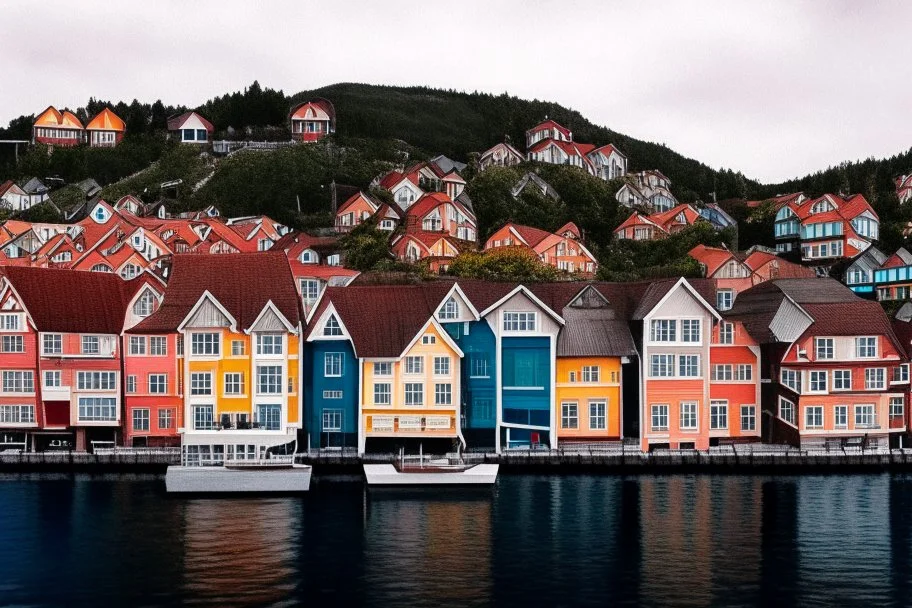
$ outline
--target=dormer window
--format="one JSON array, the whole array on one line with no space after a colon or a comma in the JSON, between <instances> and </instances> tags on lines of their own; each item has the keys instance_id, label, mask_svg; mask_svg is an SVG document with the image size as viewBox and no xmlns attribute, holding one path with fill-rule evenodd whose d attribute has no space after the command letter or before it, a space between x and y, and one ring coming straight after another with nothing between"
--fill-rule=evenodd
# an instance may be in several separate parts
<instances>
[{"instance_id":1,"label":"dormer window","mask_svg":"<svg viewBox=\"0 0 912 608\"><path fill-rule=\"evenodd\" d=\"M835 208L833 204L829 200L825 199L814 204L811 209L811 213L812 215L834 210Z\"/></svg>"},{"instance_id":2,"label":"dormer window","mask_svg":"<svg viewBox=\"0 0 912 608\"><path fill-rule=\"evenodd\" d=\"M126 264L122 269L120 273L121 277L126 280L132 279L138 275L142 271L139 267L133 264Z\"/></svg>"},{"instance_id":3,"label":"dormer window","mask_svg":"<svg viewBox=\"0 0 912 608\"><path fill-rule=\"evenodd\" d=\"M316 253L313 250L307 249L300 254L299 259L301 263L317 263Z\"/></svg>"},{"instance_id":4,"label":"dormer window","mask_svg":"<svg viewBox=\"0 0 912 608\"><path fill-rule=\"evenodd\" d=\"M150 291L146 290L135 303L133 307L133 311L136 316L145 317L151 315L154 310L155 301L155 297Z\"/></svg>"},{"instance_id":5,"label":"dormer window","mask_svg":"<svg viewBox=\"0 0 912 608\"><path fill-rule=\"evenodd\" d=\"M107 264L100 263L95 265L91 268L91 272L103 272L110 273L114 270Z\"/></svg>"},{"instance_id":6,"label":"dormer window","mask_svg":"<svg viewBox=\"0 0 912 608\"><path fill-rule=\"evenodd\" d=\"M107 211L102 205L98 205L95 210L93 214L94 219L99 223L105 223L109 216Z\"/></svg>"},{"instance_id":7,"label":"dormer window","mask_svg":"<svg viewBox=\"0 0 912 608\"><path fill-rule=\"evenodd\" d=\"M340 324L335 315L331 315L327 321L324 327L323 334L325 336L342 336L343 334Z\"/></svg>"},{"instance_id":8,"label":"dormer window","mask_svg":"<svg viewBox=\"0 0 912 608\"><path fill-rule=\"evenodd\" d=\"M450 297L444 304L440 312L440 319L445 320L453 320L459 318L459 305L454 298Z\"/></svg>"}]
</instances>

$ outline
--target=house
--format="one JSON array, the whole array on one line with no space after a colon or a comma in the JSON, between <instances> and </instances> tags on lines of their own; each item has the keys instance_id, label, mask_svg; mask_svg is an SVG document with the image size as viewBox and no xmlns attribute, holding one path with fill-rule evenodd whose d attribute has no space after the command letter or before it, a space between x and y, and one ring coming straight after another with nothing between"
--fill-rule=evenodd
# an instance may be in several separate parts
<instances>
[{"instance_id":1,"label":"house","mask_svg":"<svg viewBox=\"0 0 912 608\"><path fill-rule=\"evenodd\" d=\"M477 236L477 227L475 214L472 210L443 192L432 192L422 196L419 200L408 208L404 214L406 232L420 231L437 233L441 232L454 238L475 243Z\"/></svg>"},{"instance_id":2,"label":"house","mask_svg":"<svg viewBox=\"0 0 912 608\"><path fill-rule=\"evenodd\" d=\"M358 191L345 200L338 208L335 213L334 226L337 232L347 232L371 218L384 204L363 191ZM395 225L389 228L389 224L384 224L383 229L394 229Z\"/></svg>"},{"instance_id":3,"label":"house","mask_svg":"<svg viewBox=\"0 0 912 608\"><path fill-rule=\"evenodd\" d=\"M419 186L420 177L418 171L409 169L400 171L396 170L391 171L381 177L375 179L371 185L385 189L391 193L396 204L402 211L406 210L425 193Z\"/></svg>"},{"instance_id":4,"label":"house","mask_svg":"<svg viewBox=\"0 0 912 608\"><path fill-rule=\"evenodd\" d=\"M518 165L524 161L524 156L508 142L503 142L495 145L481 154L478 163L479 171L483 171L490 167L508 167Z\"/></svg>"},{"instance_id":5,"label":"house","mask_svg":"<svg viewBox=\"0 0 912 608\"><path fill-rule=\"evenodd\" d=\"M652 282L646 288L632 317L633 321L641 325L634 333L641 336L639 345L643 363L643 379L641 385L641 446L644 451L660 448L705 450L714 445L739 441L759 441L761 427L759 418L760 394L760 351L756 342L738 321L724 319L711 303L714 289L714 281L682 279Z\"/></svg>"},{"instance_id":6,"label":"house","mask_svg":"<svg viewBox=\"0 0 912 608\"><path fill-rule=\"evenodd\" d=\"M813 269L782 259L770 250L756 246L746 251L747 255L744 259L744 264L750 269L753 274L755 284L763 281L792 278L816 278L816 273Z\"/></svg>"},{"instance_id":7,"label":"house","mask_svg":"<svg viewBox=\"0 0 912 608\"><path fill-rule=\"evenodd\" d=\"M844 197L831 194L826 194L818 198L802 200L798 197L780 207L776 215L774 228L778 252L786 252L800 249L803 261L825 266L830 265L840 259L852 259L864 251L879 238L879 218L865 198L859 194Z\"/></svg>"},{"instance_id":8,"label":"house","mask_svg":"<svg viewBox=\"0 0 912 608\"><path fill-rule=\"evenodd\" d=\"M873 270L873 288L879 301L894 300L908 300L910 296L910 289L912 289L912 255L904 248L900 248L895 253L884 260L879 267Z\"/></svg>"},{"instance_id":9,"label":"house","mask_svg":"<svg viewBox=\"0 0 912 608\"><path fill-rule=\"evenodd\" d=\"M26 357L2 357L2 403L18 403L19 424L27 424L27 429L20 429L19 439L33 450L62 448L85 451L96 442L109 446L121 440L122 333L126 314L144 280L126 282L113 275L79 273L67 270L7 266L2 283L3 348L5 352L22 354Z\"/></svg>"},{"instance_id":10,"label":"house","mask_svg":"<svg viewBox=\"0 0 912 608\"><path fill-rule=\"evenodd\" d=\"M296 141L305 142L317 141L335 132L336 124L336 113L333 105L328 99L317 98L312 100L300 103L292 107L289 116L292 139Z\"/></svg>"},{"instance_id":11,"label":"house","mask_svg":"<svg viewBox=\"0 0 912 608\"><path fill-rule=\"evenodd\" d=\"M215 130L213 124L195 111L190 111L182 114L169 117L167 121L167 129L172 138L181 143L188 143L206 146L210 143L213 134Z\"/></svg>"},{"instance_id":12,"label":"house","mask_svg":"<svg viewBox=\"0 0 912 608\"><path fill-rule=\"evenodd\" d=\"M537 255L542 262L569 273L578 273L582 276L592 278L597 271L598 263L594 256L583 244L579 228L572 221L553 233L536 228L508 222L492 234L487 240L484 247L485 251L505 247L520 247L531 251Z\"/></svg>"},{"instance_id":13,"label":"house","mask_svg":"<svg viewBox=\"0 0 912 608\"><path fill-rule=\"evenodd\" d=\"M896 191L897 198L899 199L900 204L904 204L912 198L912 174L908 175L904 175L900 176L895 179Z\"/></svg>"},{"instance_id":14,"label":"house","mask_svg":"<svg viewBox=\"0 0 912 608\"><path fill-rule=\"evenodd\" d=\"M655 240L664 238L698 222L704 219L694 207L688 204L681 204L668 210L648 215L635 211L621 224L614 231L616 238L641 241L648 240Z\"/></svg>"},{"instance_id":15,"label":"house","mask_svg":"<svg viewBox=\"0 0 912 608\"><path fill-rule=\"evenodd\" d=\"M395 258L408 263L416 263L420 261L426 263L430 272L442 272L446 271L452 258L455 258L466 245L466 241L459 240L443 232L432 232L417 229L395 236L390 244L391 252Z\"/></svg>"},{"instance_id":16,"label":"house","mask_svg":"<svg viewBox=\"0 0 912 608\"><path fill-rule=\"evenodd\" d=\"M845 284L853 291L860 294L869 293L876 293L874 287L875 271L883 265L887 258L885 254L872 245L852 260L846 269L843 276Z\"/></svg>"},{"instance_id":17,"label":"house","mask_svg":"<svg viewBox=\"0 0 912 608\"><path fill-rule=\"evenodd\" d=\"M761 347L763 359L762 375L764 384L763 406L766 414L763 430L765 442L788 443L804 448L885 447L898 445L898 435L906 431L905 400L909 382L906 346L900 343L879 303L862 299L834 279L820 279L784 279L764 282L740 294L728 318L742 323Z\"/></svg>"},{"instance_id":18,"label":"house","mask_svg":"<svg viewBox=\"0 0 912 608\"><path fill-rule=\"evenodd\" d=\"M587 153L587 157L593 166L597 176L607 181L612 179L621 178L627 174L627 158L615 145L608 144L603 146L596 148Z\"/></svg>"},{"instance_id":19,"label":"house","mask_svg":"<svg viewBox=\"0 0 912 608\"><path fill-rule=\"evenodd\" d=\"M30 207L49 199L49 189L41 180L36 177L33 177L20 186L31 198L29 205Z\"/></svg>"},{"instance_id":20,"label":"house","mask_svg":"<svg viewBox=\"0 0 912 608\"><path fill-rule=\"evenodd\" d=\"M31 207L32 203L31 196L24 190L11 180L8 180L0 185L0 207L10 210L20 212L26 210Z\"/></svg>"},{"instance_id":21,"label":"house","mask_svg":"<svg viewBox=\"0 0 912 608\"><path fill-rule=\"evenodd\" d=\"M581 168L591 175L596 175L596 170L588 156L595 147L591 144L576 143L559 139L543 139L528 148L527 159L532 162L540 162L550 164L569 165Z\"/></svg>"},{"instance_id":22,"label":"house","mask_svg":"<svg viewBox=\"0 0 912 608\"><path fill-rule=\"evenodd\" d=\"M651 213L667 211L680 204L670 190L671 182L664 174L657 170L648 170L626 175L626 183L616 192L616 199L623 205L631 208L636 207L642 207L647 211Z\"/></svg>"},{"instance_id":23,"label":"house","mask_svg":"<svg viewBox=\"0 0 912 608\"><path fill-rule=\"evenodd\" d=\"M302 322L300 302L288 261L282 252L260 252L218 256L174 254L169 281L160 307L127 332L131 337L150 337L164 337L166 345L175 345L153 371L160 377L164 374L165 397L180 396L177 431L181 438L183 461L188 464L204 464L230 457L241 459L262 457L267 449L293 443L302 427L303 393L300 382L303 372L298 348ZM161 410L173 410L175 400L163 400L153 413L146 402L129 399L126 412L128 419L161 419ZM170 427L156 427L160 437L173 435ZM177 369L178 378L168 379L169 369Z\"/></svg>"},{"instance_id":24,"label":"house","mask_svg":"<svg viewBox=\"0 0 912 608\"><path fill-rule=\"evenodd\" d=\"M341 264L341 249L337 237L318 237L295 231L284 235L273 247L272 251L282 251L286 256L303 303L305 314L309 312L327 286L345 286L352 282L361 272L345 268Z\"/></svg>"},{"instance_id":25,"label":"house","mask_svg":"<svg viewBox=\"0 0 912 608\"><path fill-rule=\"evenodd\" d=\"M88 137L88 142L91 147L113 147L122 141L126 130L125 122L119 117L109 108L106 107L100 112L87 124L85 129Z\"/></svg>"},{"instance_id":26,"label":"house","mask_svg":"<svg viewBox=\"0 0 912 608\"><path fill-rule=\"evenodd\" d=\"M717 310L723 311L731 308L738 293L747 289L755 284L755 278L750 267L734 253L725 248L708 247L700 243L688 252L689 256L701 264L704 270L704 277L708 279L714 279L716 283L716 292L714 300Z\"/></svg>"},{"instance_id":27,"label":"house","mask_svg":"<svg viewBox=\"0 0 912 608\"><path fill-rule=\"evenodd\" d=\"M548 140L552 140L564 142L573 142L572 133L569 129L546 117L544 121L526 131L526 144L527 150L542 141Z\"/></svg>"},{"instance_id":28,"label":"house","mask_svg":"<svg viewBox=\"0 0 912 608\"><path fill-rule=\"evenodd\" d=\"M539 192L544 196L556 201L560 201L560 197L556 190L547 182L535 173L531 172L527 172L511 189L511 193L514 198L518 198L527 188L531 188L533 192Z\"/></svg>"},{"instance_id":29,"label":"house","mask_svg":"<svg viewBox=\"0 0 912 608\"><path fill-rule=\"evenodd\" d=\"M71 147L85 143L85 130L81 121L70 110L58 111L54 106L50 106L38 116L33 124L32 143L41 144L52 146Z\"/></svg>"},{"instance_id":30,"label":"house","mask_svg":"<svg viewBox=\"0 0 912 608\"><path fill-rule=\"evenodd\" d=\"M737 221L720 206L716 203L708 203L698 209L699 214L712 225L717 230L723 230L729 228L734 228L735 237L737 237Z\"/></svg>"}]
</instances>

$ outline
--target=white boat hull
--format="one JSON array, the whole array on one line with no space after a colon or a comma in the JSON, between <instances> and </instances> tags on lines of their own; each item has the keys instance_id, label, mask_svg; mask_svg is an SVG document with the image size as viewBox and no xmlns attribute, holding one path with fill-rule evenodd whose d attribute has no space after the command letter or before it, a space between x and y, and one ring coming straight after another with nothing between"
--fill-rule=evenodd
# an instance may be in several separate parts
<instances>
[{"instance_id":1,"label":"white boat hull","mask_svg":"<svg viewBox=\"0 0 912 608\"><path fill-rule=\"evenodd\" d=\"M437 470L400 472L393 464L364 464L363 469L369 486L409 486L432 485L493 485L496 481L499 465L495 464L481 464L459 471L445 471Z\"/></svg>"},{"instance_id":2,"label":"white boat hull","mask_svg":"<svg viewBox=\"0 0 912 608\"><path fill-rule=\"evenodd\" d=\"M202 467L169 466L165 478L167 493L297 493L309 491L312 467L308 465L295 465L291 467L278 468L264 467L227 468L222 466Z\"/></svg>"}]
</instances>

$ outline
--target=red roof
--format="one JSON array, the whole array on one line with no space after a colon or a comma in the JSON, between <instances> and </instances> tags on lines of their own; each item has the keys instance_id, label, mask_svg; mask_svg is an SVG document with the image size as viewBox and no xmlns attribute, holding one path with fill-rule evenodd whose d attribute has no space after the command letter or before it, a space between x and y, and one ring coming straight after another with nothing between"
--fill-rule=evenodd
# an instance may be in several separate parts
<instances>
[{"instance_id":1,"label":"red roof","mask_svg":"<svg viewBox=\"0 0 912 608\"><path fill-rule=\"evenodd\" d=\"M140 333L175 331L206 290L237 320L239 330L249 328L270 300L292 326L297 326L301 318L300 303L289 264L284 254L280 252L250 253L212 255L178 254L173 256L170 276L161 308L131 330Z\"/></svg>"},{"instance_id":2,"label":"red roof","mask_svg":"<svg viewBox=\"0 0 912 608\"><path fill-rule=\"evenodd\" d=\"M607 144L600 147L594 149L589 152L590 154L599 153L599 152L607 156L614 152L625 158L627 157L617 148L611 144Z\"/></svg>"},{"instance_id":3,"label":"red roof","mask_svg":"<svg viewBox=\"0 0 912 608\"><path fill-rule=\"evenodd\" d=\"M0 196L3 196L11 187L15 185L13 181L11 180L7 180L7 181L0 184Z\"/></svg>"},{"instance_id":4,"label":"red roof","mask_svg":"<svg viewBox=\"0 0 912 608\"><path fill-rule=\"evenodd\" d=\"M195 111L189 111L182 114L168 118L167 124L167 128L169 131L173 131L181 129L185 121L195 114L209 133L214 132L214 127L211 122Z\"/></svg>"},{"instance_id":5,"label":"red roof","mask_svg":"<svg viewBox=\"0 0 912 608\"><path fill-rule=\"evenodd\" d=\"M813 269L788 261L768 252L760 251L755 251L748 256L744 261L745 265L749 267L752 271L756 273L764 266L774 261L777 262L776 279L801 278L815 278L816 275Z\"/></svg>"},{"instance_id":6,"label":"red roof","mask_svg":"<svg viewBox=\"0 0 912 608\"><path fill-rule=\"evenodd\" d=\"M711 278L713 274L730 260L735 259L734 255L729 250L721 248L709 247L699 244L687 253L689 256L706 267L705 278Z\"/></svg>"},{"instance_id":7,"label":"red roof","mask_svg":"<svg viewBox=\"0 0 912 608\"><path fill-rule=\"evenodd\" d=\"M426 194L407 209L406 216L422 218L439 206L446 203L452 203L452 201L445 193L439 192L434 192Z\"/></svg>"},{"instance_id":8,"label":"red roof","mask_svg":"<svg viewBox=\"0 0 912 608\"><path fill-rule=\"evenodd\" d=\"M527 133L533 133L545 130L555 129L570 139L571 135L570 130L550 119L542 122L528 130Z\"/></svg>"}]
</instances>

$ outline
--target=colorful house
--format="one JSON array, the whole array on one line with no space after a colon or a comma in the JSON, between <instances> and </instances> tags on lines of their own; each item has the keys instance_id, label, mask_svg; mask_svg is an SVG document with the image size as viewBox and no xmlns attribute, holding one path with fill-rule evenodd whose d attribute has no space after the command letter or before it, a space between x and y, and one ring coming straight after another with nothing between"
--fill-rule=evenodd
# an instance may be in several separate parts
<instances>
[{"instance_id":1,"label":"colorful house","mask_svg":"<svg viewBox=\"0 0 912 608\"><path fill-rule=\"evenodd\" d=\"M897 198L899 199L900 204L904 204L912 198L912 175L903 175L896 178L895 180Z\"/></svg>"},{"instance_id":2,"label":"colorful house","mask_svg":"<svg viewBox=\"0 0 912 608\"><path fill-rule=\"evenodd\" d=\"M518 165L524 161L524 156L517 149L507 142L503 142L495 145L481 154L478 162L479 170L482 171L490 167L508 167Z\"/></svg>"},{"instance_id":3,"label":"colorful house","mask_svg":"<svg viewBox=\"0 0 912 608\"><path fill-rule=\"evenodd\" d=\"M420 229L395 236L391 242L391 253L399 260L410 263L424 262L428 265L428 269L433 272L445 271L452 260L459 254L465 243L442 232L427 232Z\"/></svg>"},{"instance_id":4,"label":"colorful house","mask_svg":"<svg viewBox=\"0 0 912 608\"><path fill-rule=\"evenodd\" d=\"M206 146L211 142L213 134L215 130L213 124L195 111L190 111L179 115L169 117L167 121L167 129L172 138L181 143L188 143Z\"/></svg>"},{"instance_id":5,"label":"colorful house","mask_svg":"<svg viewBox=\"0 0 912 608\"><path fill-rule=\"evenodd\" d=\"M405 224L406 232L421 231L425 232L442 233L464 241L476 242L477 234L477 226L474 211L457 200L453 200L448 194L441 192L433 192L423 196L405 212Z\"/></svg>"},{"instance_id":6,"label":"colorful house","mask_svg":"<svg viewBox=\"0 0 912 608\"><path fill-rule=\"evenodd\" d=\"M679 205L676 198L670 190L671 183L669 178L657 170L648 170L626 175L626 183L616 192L616 199L623 205L629 207L642 207L651 213L667 211Z\"/></svg>"},{"instance_id":7,"label":"colorful house","mask_svg":"<svg viewBox=\"0 0 912 608\"><path fill-rule=\"evenodd\" d=\"M519 247L534 252L542 262L565 272L578 274L585 277L594 277L598 264L594 256L583 244L579 228L571 222L558 229L555 233L509 222L494 232L485 243L484 249L489 250L504 247Z\"/></svg>"},{"instance_id":8,"label":"colorful house","mask_svg":"<svg viewBox=\"0 0 912 608\"><path fill-rule=\"evenodd\" d=\"M316 237L300 232L294 231L286 234L273 245L273 251L282 251L287 258L304 306L305 313L309 313L312 307L316 303L326 286L346 286L358 276L359 272L342 266L339 240L335 237Z\"/></svg>"},{"instance_id":9,"label":"colorful house","mask_svg":"<svg viewBox=\"0 0 912 608\"><path fill-rule=\"evenodd\" d=\"M113 147L122 141L126 130L125 122L110 109L106 107L93 118L86 126L86 132L88 136L88 142L91 147Z\"/></svg>"},{"instance_id":10,"label":"colorful house","mask_svg":"<svg viewBox=\"0 0 912 608\"><path fill-rule=\"evenodd\" d=\"M912 255L905 248L901 248L884 260L880 267L873 270L873 288L879 301L896 300L910 300L910 291L912 291Z\"/></svg>"},{"instance_id":11,"label":"colorful house","mask_svg":"<svg viewBox=\"0 0 912 608\"><path fill-rule=\"evenodd\" d=\"M826 194L815 199L792 198L778 209L774 227L777 251L784 252L801 249L802 261L823 265L827 265L844 258L852 259L864 251L879 238L879 218L865 198L859 194L844 197L831 194Z\"/></svg>"},{"instance_id":12,"label":"colorful house","mask_svg":"<svg viewBox=\"0 0 912 608\"><path fill-rule=\"evenodd\" d=\"M292 137L294 141L309 142L317 141L335 132L336 122L336 113L333 105L329 100L321 98L316 99L297 104L291 110L289 116Z\"/></svg>"},{"instance_id":13,"label":"colorful house","mask_svg":"<svg viewBox=\"0 0 912 608\"><path fill-rule=\"evenodd\" d=\"M335 214L334 225L336 232L349 232L355 227L365 222L372 217L385 204L362 191L358 191L343 202L338 208ZM383 229L387 229L385 225Z\"/></svg>"},{"instance_id":14,"label":"colorful house","mask_svg":"<svg viewBox=\"0 0 912 608\"><path fill-rule=\"evenodd\" d=\"M603 145L588 152L587 156L593 167L597 176L607 181L625 176L627 173L627 157L615 146L611 144Z\"/></svg>"},{"instance_id":15,"label":"colorful house","mask_svg":"<svg viewBox=\"0 0 912 608\"><path fill-rule=\"evenodd\" d=\"M58 111L54 106L50 106L38 116L33 124L32 142L52 146L71 147L85 143L85 130L81 121L70 110Z\"/></svg>"},{"instance_id":16,"label":"colorful house","mask_svg":"<svg viewBox=\"0 0 912 608\"><path fill-rule=\"evenodd\" d=\"M621 224L614 230L615 237L619 239L644 240L655 240L664 238L694 224L698 221L704 221L698 211L689 204L682 204L668 210L656 213L647 216L635 211Z\"/></svg>"}]
</instances>

